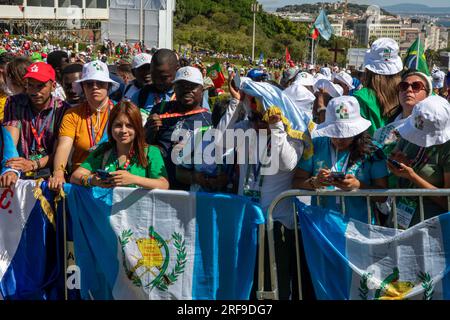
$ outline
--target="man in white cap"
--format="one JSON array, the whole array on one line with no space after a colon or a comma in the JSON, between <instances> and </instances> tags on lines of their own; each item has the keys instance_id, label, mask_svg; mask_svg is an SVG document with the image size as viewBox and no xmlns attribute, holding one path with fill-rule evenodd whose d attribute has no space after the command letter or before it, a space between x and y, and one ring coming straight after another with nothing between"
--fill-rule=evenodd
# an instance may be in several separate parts
<instances>
[{"instance_id":1,"label":"man in white cap","mask_svg":"<svg viewBox=\"0 0 450 320\"><path fill-rule=\"evenodd\" d=\"M211 126L211 113L206 109L201 107L203 95L203 78L199 69L187 66L179 69L176 73L173 83L177 100L156 104L152 109L145 126L147 143L151 144L155 144L159 146L164 160L168 175L170 186L172 190L189 190L191 185L197 184L204 187L205 181L198 179L199 177L194 170L180 170L172 160L172 155L174 147L180 143L183 137L177 136L183 131L190 136L194 131L194 122L202 127L207 127Z\"/></svg>"},{"instance_id":2,"label":"man in white cap","mask_svg":"<svg viewBox=\"0 0 450 320\"><path fill-rule=\"evenodd\" d=\"M124 92L123 97L127 99L132 99L133 95L140 91L146 84L151 84L151 79L150 68L152 56L146 53L140 53L133 58L131 66L132 75L136 78L126 85Z\"/></svg>"},{"instance_id":3,"label":"man in white cap","mask_svg":"<svg viewBox=\"0 0 450 320\"><path fill-rule=\"evenodd\" d=\"M154 105L158 104L162 102L165 103L175 99L175 96L173 88L173 82L177 70L179 66L178 60L176 55L172 50L166 49L159 49L152 57L152 61L150 65L151 84L147 84L140 90L133 95L131 99L133 103L141 108L141 112L144 113L144 121L146 117L146 114L150 113Z\"/></svg>"}]
</instances>

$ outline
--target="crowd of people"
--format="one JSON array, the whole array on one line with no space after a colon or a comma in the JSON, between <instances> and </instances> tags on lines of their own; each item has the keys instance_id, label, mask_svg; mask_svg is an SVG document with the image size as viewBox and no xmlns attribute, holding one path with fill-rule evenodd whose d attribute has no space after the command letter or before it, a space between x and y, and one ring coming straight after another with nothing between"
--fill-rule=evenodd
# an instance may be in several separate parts
<instances>
[{"instance_id":1,"label":"crowd of people","mask_svg":"<svg viewBox=\"0 0 450 320\"><path fill-rule=\"evenodd\" d=\"M363 71L350 71L336 67L286 65L278 78L268 72L262 64L250 70L228 68L227 87L231 97L221 99L210 105L204 98L206 93L216 89L205 67L194 62L183 66L180 56L170 49L159 49L152 54L144 52L133 54L131 63L125 60L111 66L100 59L81 59L62 50L54 50L38 57L32 52L18 52L7 47L0 55L0 118L2 122L2 164L0 187L11 187L19 179L48 179L50 188L57 193L68 182L88 187L139 187L149 189L161 189L235 193L259 203L265 211L278 194L289 189L317 190L321 189L342 190L402 188L450 188L450 77L435 67L431 77L418 70L406 70L400 57L398 44L390 38L381 38L374 42L366 55ZM273 212L276 248L285 254L277 255L280 286L280 298L287 299L293 295L291 281L295 272L287 256L291 256L294 225L291 200L285 200ZM215 162L196 162L194 153L185 151L196 141L193 137L215 131L213 143L216 148ZM396 198L399 228L408 228L419 222L418 201L414 198ZM392 199L373 197L371 205L376 213L370 223L392 227ZM366 198L348 197L344 200L349 217L367 222ZM426 219L448 211L446 198L432 197L424 200ZM255 130L248 144L228 140L227 132ZM339 197L322 197L320 206L339 211L341 205ZM278 164L275 170L266 175L267 157ZM311 204L318 204L314 196Z\"/></svg>"}]
</instances>

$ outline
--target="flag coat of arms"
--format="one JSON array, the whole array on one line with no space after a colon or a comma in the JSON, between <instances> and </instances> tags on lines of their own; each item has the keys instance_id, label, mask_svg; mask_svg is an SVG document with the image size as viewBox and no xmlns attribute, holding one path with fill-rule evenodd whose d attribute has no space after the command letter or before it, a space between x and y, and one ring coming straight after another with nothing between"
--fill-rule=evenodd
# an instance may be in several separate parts
<instances>
[{"instance_id":1,"label":"flag coat of arms","mask_svg":"<svg viewBox=\"0 0 450 320\"><path fill-rule=\"evenodd\" d=\"M450 294L450 212L427 220L406 230L400 230L367 224L354 220L344 218L340 213L320 208L298 203L300 225L307 260L317 298L329 300L450 300Z\"/></svg>"},{"instance_id":2,"label":"flag coat of arms","mask_svg":"<svg viewBox=\"0 0 450 320\"><path fill-rule=\"evenodd\" d=\"M210 78L211 78L214 84L215 88L220 88L224 85L225 81L225 78L223 74L219 63L216 63L207 69L207 73Z\"/></svg>"},{"instance_id":3,"label":"flag coat of arms","mask_svg":"<svg viewBox=\"0 0 450 320\"><path fill-rule=\"evenodd\" d=\"M82 187L68 185L65 190L68 194L70 215L72 220L75 251L75 257L81 273L81 297L88 299L248 299L252 283L256 257L257 235L257 225L265 222L260 208L244 198L232 196L174 191L150 191L141 189L117 188L110 190L95 188L91 190Z\"/></svg>"}]
</instances>

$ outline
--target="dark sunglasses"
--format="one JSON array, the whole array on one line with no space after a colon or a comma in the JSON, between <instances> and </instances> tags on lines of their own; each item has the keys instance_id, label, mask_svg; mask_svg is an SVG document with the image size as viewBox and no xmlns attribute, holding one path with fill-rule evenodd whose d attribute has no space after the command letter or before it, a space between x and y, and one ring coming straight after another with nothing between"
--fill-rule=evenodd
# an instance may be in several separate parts
<instances>
[{"instance_id":1,"label":"dark sunglasses","mask_svg":"<svg viewBox=\"0 0 450 320\"><path fill-rule=\"evenodd\" d=\"M416 93L422 90L426 90L426 89L425 85L421 82L420 81L416 81L411 83L404 81L403 81L399 83L398 87L400 91L407 91L410 86L411 86L412 90Z\"/></svg>"},{"instance_id":2,"label":"dark sunglasses","mask_svg":"<svg viewBox=\"0 0 450 320\"><path fill-rule=\"evenodd\" d=\"M108 82L105 82L93 80L88 80L83 82L86 87L90 87L91 89L95 85L99 88L106 88L108 86Z\"/></svg>"},{"instance_id":3,"label":"dark sunglasses","mask_svg":"<svg viewBox=\"0 0 450 320\"><path fill-rule=\"evenodd\" d=\"M203 86L195 83L185 82L176 82L175 85L175 87L184 91L188 91L190 92L198 90L199 89Z\"/></svg>"}]
</instances>

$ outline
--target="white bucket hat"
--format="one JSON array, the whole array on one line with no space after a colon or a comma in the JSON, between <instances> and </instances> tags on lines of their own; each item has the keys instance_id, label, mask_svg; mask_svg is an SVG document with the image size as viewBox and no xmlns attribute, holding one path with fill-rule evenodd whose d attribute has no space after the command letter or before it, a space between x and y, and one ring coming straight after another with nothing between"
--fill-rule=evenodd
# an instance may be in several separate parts
<instances>
[{"instance_id":1,"label":"white bucket hat","mask_svg":"<svg viewBox=\"0 0 450 320\"><path fill-rule=\"evenodd\" d=\"M336 84L335 84L329 80L325 79L321 79L316 81L313 87L315 93L321 89L325 90L331 97L335 98L343 95L343 89L340 85Z\"/></svg>"},{"instance_id":2,"label":"white bucket hat","mask_svg":"<svg viewBox=\"0 0 450 320\"><path fill-rule=\"evenodd\" d=\"M133 58L131 67L133 68L131 69L136 69L146 64L151 64L152 57L150 54L144 53L140 53Z\"/></svg>"},{"instance_id":3,"label":"white bucket hat","mask_svg":"<svg viewBox=\"0 0 450 320\"><path fill-rule=\"evenodd\" d=\"M324 136L332 138L351 138L365 131L371 126L371 122L361 117L360 112L360 105L355 97L347 96L342 96L330 100L327 107L325 117L325 122L324 122L318 126L316 132L317 136Z\"/></svg>"},{"instance_id":4,"label":"white bucket hat","mask_svg":"<svg viewBox=\"0 0 450 320\"><path fill-rule=\"evenodd\" d=\"M433 80L432 83L433 89L440 89L444 87L444 82L446 75L445 73L439 70L437 70L431 73L433 74L431 75Z\"/></svg>"},{"instance_id":5,"label":"white bucket hat","mask_svg":"<svg viewBox=\"0 0 450 320\"><path fill-rule=\"evenodd\" d=\"M416 104L412 113L402 125L397 128L401 136L408 141L421 147L430 147L430 146L442 144L450 140L450 105L447 100L439 96L430 96Z\"/></svg>"},{"instance_id":6,"label":"white bucket hat","mask_svg":"<svg viewBox=\"0 0 450 320\"><path fill-rule=\"evenodd\" d=\"M296 106L305 111L310 112L312 111L313 104L316 98L313 93L302 85L296 80L293 84L283 91L294 103Z\"/></svg>"},{"instance_id":7,"label":"white bucket hat","mask_svg":"<svg viewBox=\"0 0 450 320\"><path fill-rule=\"evenodd\" d=\"M314 85L316 81L314 77L310 74L306 72L302 72L298 74L295 81L304 86L312 86Z\"/></svg>"},{"instance_id":8,"label":"white bucket hat","mask_svg":"<svg viewBox=\"0 0 450 320\"><path fill-rule=\"evenodd\" d=\"M179 69L176 73L175 79L174 79L173 83L175 83L182 80L186 81L200 85L204 85L203 77L202 74L198 68L187 66L188 67L183 67Z\"/></svg>"},{"instance_id":9,"label":"white bucket hat","mask_svg":"<svg viewBox=\"0 0 450 320\"><path fill-rule=\"evenodd\" d=\"M331 81L332 77L331 69L327 67L324 67L320 68L320 73L325 76L329 81L330 79Z\"/></svg>"},{"instance_id":10,"label":"white bucket hat","mask_svg":"<svg viewBox=\"0 0 450 320\"><path fill-rule=\"evenodd\" d=\"M335 75L335 80L338 80L346 84L350 91L354 89L353 82L353 78L349 74L344 71L341 71Z\"/></svg>"},{"instance_id":11,"label":"white bucket hat","mask_svg":"<svg viewBox=\"0 0 450 320\"><path fill-rule=\"evenodd\" d=\"M399 48L398 43L394 40L390 38L380 38L373 43L370 49L366 52L364 62L364 67L376 74L385 75L393 75L398 73L403 70L403 63L399 54Z\"/></svg>"},{"instance_id":12,"label":"white bucket hat","mask_svg":"<svg viewBox=\"0 0 450 320\"><path fill-rule=\"evenodd\" d=\"M117 82L111 79L109 75L108 66L104 62L97 60L90 62L83 65L81 79L76 81L72 83L73 90L78 94L81 95L83 92L81 85L82 82L87 81L93 80L101 82L107 82L112 84L112 88L110 89L110 93L115 91L121 86Z\"/></svg>"}]
</instances>

